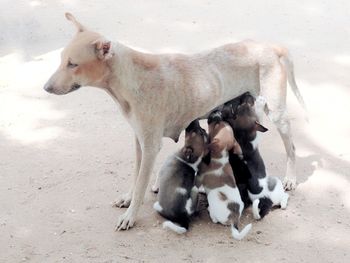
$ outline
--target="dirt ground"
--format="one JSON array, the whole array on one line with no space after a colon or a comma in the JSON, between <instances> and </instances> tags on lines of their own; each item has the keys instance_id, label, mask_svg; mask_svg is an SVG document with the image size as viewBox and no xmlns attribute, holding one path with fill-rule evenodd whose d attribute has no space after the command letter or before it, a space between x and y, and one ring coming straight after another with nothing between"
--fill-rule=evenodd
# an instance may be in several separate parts
<instances>
[{"instance_id":1,"label":"dirt ground","mask_svg":"<svg viewBox=\"0 0 350 263\"><path fill-rule=\"evenodd\" d=\"M0 262L273 262L350 262L350 120L350 73L350 5L348 1L229 1L194 0L166 1L159 0L145 1L79 1L1 0L0 16ZM151 208L156 196L148 190L135 227L126 232L114 232L114 226L124 209L111 208L111 202L128 189L134 165L133 133L110 97L102 91L94 88L84 88L65 96L55 96L44 92L42 86L58 66L60 49L73 37L75 30L64 18L64 11L70 11L89 27L125 44L152 52L194 52L225 43L249 38L264 41L281 43L289 48L294 58L297 82L309 109L310 123L305 122L301 108L289 90L288 105L297 153L298 188L292 192L287 211L276 209L262 221L254 222L248 209L243 216L243 223L253 222L253 228L245 240L238 242L232 239L229 228L211 223L206 211L202 211L186 235L179 236L161 229L162 218ZM260 148L270 174L282 178L285 170L285 155L282 142L273 126L267 119L264 123L271 130L262 137ZM163 148L157 159L154 175L167 156L182 145L164 139Z\"/></svg>"}]
</instances>

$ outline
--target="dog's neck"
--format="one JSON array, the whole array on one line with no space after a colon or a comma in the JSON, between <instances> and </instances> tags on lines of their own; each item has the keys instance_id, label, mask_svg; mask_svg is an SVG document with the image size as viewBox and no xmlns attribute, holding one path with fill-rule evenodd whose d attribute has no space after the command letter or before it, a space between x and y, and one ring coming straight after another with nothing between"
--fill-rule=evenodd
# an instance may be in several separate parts
<instances>
[{"instance_id":1,"label":"dog's neck","mask_svg":"<svg viewBox=\"0 0 350 263\"><path fill-rule=\"evenodd\" d=\"M190 163L181 158L180 156L176 154L175 157L176 159L185 164L191 167L195 172L196 175L198 172L198 167L202 160L202 156L198 157L196 161L194 163Z\"/></svg>"}]
</instances>

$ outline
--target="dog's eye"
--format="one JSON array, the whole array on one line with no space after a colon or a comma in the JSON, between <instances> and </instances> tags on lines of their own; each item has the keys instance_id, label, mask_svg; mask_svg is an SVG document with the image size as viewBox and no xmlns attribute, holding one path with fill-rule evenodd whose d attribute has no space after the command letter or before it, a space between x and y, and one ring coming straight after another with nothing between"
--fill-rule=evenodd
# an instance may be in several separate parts
<instances>
[{"instance_id":1,"label":"dog's eye","mask_svg":"<svg viewBox=\"0 0 350 263\"><path fill-rule=\"evenodd\" d=\"M70 68L74 68L78 66L78 64L75 64L70 61L68 61L67 67Z\"/></svg>"}]
</instances>

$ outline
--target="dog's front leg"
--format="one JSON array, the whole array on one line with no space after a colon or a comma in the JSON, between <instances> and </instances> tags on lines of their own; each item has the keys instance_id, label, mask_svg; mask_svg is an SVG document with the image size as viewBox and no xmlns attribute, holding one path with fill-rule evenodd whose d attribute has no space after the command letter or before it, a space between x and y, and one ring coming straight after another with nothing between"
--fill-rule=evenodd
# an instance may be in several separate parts
<instances>
[{"instance_id":1,"label":"dog's front leg","mask_svg":"<svg viewBox=\"0 0 350 263\"><path fill-rule=\"evenodd\" d=\"M132 185L127 193L124 194L118 199L114 202L113 201L113 206L118 207L129 207L132 197L133 191L135 187L139 172L140 168L140 165L142 157L142 152L140 144L138 139L136 135L135 136L135 147L136 157L135 170L134 172Z\"/></svg>"},{"instance_id":2,"label":"dog's front leg","mask_svg":"<svg viewBox=\"0 0 350 263\"><path fill-rule=\"evenodd\" d=\"M144 197L146 189L148 185L155 160L160 149L161 141L161 137L154 137L156 138L148 139L142 143L141 144L142 152L141 164L139 174L136 180L136 184L133 191L132 198L130 205L126 212L120 216L119 220L116 226L116 230L126 230L130 228L134 225L137 214Z\"/></svg>"}]
</instances>

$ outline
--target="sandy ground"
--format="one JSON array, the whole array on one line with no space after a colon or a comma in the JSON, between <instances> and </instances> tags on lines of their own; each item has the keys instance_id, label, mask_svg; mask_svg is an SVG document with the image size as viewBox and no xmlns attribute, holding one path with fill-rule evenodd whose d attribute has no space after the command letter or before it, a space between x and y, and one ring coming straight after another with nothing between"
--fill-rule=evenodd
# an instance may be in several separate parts
<instances>
[{"instance_id":1,"label":"sandy ground","mask_svg":"<svg viewBox=\"0 0 350 263\"><path fill-rule=\"evenodd\" d=\"M350 262L350 124L349 120L350 52L350 5L348 1L244 1L171 1L56 1L15 1L1 0L0 19L0 262L268 262ZM190 53L228 42L248 38L285 44L294 56L297 81L309 108L311 122L307 124L303 119L302 112L291 92L288 101L297 152L298 189L292 193L287 211L275 210L260 222L254 223L248 210L243 217L243 223L253 222L253 230L244 241L237 242L232 239L228 228L211 223L206 212L202 211L186 235L180 236L164 231L161 226L162 219L151 209L156 196L148 190L136 225L131 231L114 232L114 226L124 209L111 208L110 203L128 189L134 165L133 134L110 97L101 90L85 88L66 96L49 95L42 90L43 85L58 65L60 50L71 38L75 30L63 17L64 11L71 11L89 27L125 44L153 52L165 52L174 51ZM260 148L270 174L283 178L285 167L285 155L282 143L271 123L264 121L270 131L264 134ZM165 139L163 148L157 159L155 173L167 155L182 145Z\"/></svg>"}]
</instances>

